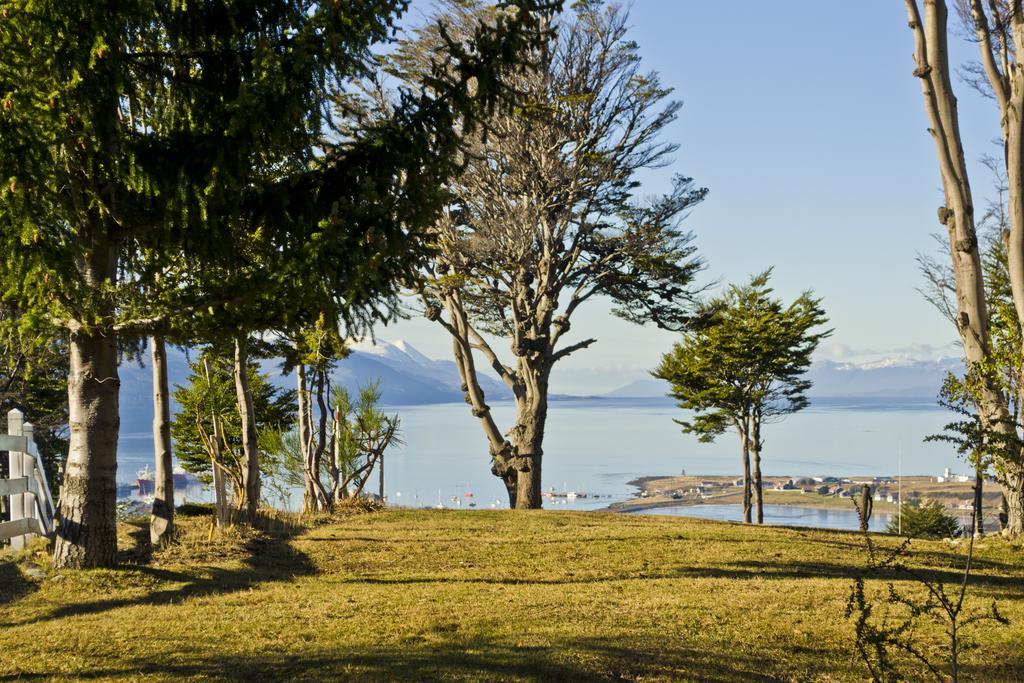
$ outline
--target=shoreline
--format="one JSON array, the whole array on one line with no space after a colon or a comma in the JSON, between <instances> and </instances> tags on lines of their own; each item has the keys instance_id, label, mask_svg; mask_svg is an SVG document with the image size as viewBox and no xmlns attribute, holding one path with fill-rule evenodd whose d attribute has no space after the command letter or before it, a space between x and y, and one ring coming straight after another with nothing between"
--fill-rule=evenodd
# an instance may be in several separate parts
<instances>
[{"instance_id":1,"label":"shoreline","mask_svg":"<svg viewBox=\"0 0 1024 683\"><path fill-rule=\"evenodd\" d=\"M785 476L768 476L763 478L763 504L825 510L856 511L854 492L867 483L875 488L876 494L872 508L872 516L897 513L901 488L904 500L922 499L937 500L954 512L963 512L973 497L973 481L938 481L939 477L908 475L898 480L894 477L823 477L809 484L810 479ZM639 489L632 498L614 503L600 511L626 513L707 505L742 505L742 487L736 485L737 477L717 475L676 475L664 476L651 475L636 478L626 483ZM986 517L997 511L1001 490L998 484L985 481L983 507Z\"/></svg>"}]
</instances>

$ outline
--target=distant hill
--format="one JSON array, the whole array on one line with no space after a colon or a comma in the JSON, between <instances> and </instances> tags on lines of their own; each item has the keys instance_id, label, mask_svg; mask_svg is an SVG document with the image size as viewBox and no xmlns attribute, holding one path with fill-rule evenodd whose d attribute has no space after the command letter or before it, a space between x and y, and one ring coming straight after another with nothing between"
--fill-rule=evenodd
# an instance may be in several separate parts
<instances>
[{"instance_id":1,"label":"distant hill","mask_svg":"<svg viewBox=\"0 0 1024 683\"><path fill-rule=\"evenodd\" d=\"M935 361L927 360L901 360L893 359L861 364L819 361L812 366L808 374L813 384L810 396L830 397L935 398L940 388L945 374L949 371L963 371L962 362L958 359L948 358ZM604 395L616 398L644 398L665 397L669 390L667 382L654 378L637 380Z\"/></svg>"},{"instance_id":2,"label":"distant hill","mask_svg":"<svg viewBox=\"0 0 1024 683\"><path fill-rule=\"evenodd\" d=\"M456 363L446 360L432 360L404 341L389 342L378 340L353 342L350 346L352 354L338 363L332 378L333 382L355 392L359 386L371 381L381 380L382 403L390 405L415 405L463 401ZM121 433L151 431L152 416L151 373L148 363L144 367L134 364L123 364L119 370L121 381ZM184 384L188 375L186 356L181 349L168 349L169 382L173 393L174 386ZM290 389L295 387L295 375L281 375L279 361L272 359L261 362L262 370L270 375L271 382L278 386ZM484 374L479 380L488 400L511 399L511 392L498 380ZM172 404L172 412L178 407Z\"/></svg>"},{"instance_id":3,"label":"distant hill","mask_svg":"<svg viewBox=\"0 0 1024 683\"><path fill-rule=\"evenodd\" d=\"M454 361L429 359L405 341L365 341L352 342L350 356L339 362L331 380L354 392L360 385L377 379L381 380L382 402L388 405L418 405L463 401L459 377ZM865 364L818 361L812 367L808 375L813 382L812 397L935 398L946 371L963 369L958 359L944 359L937 361L888 360ZM121 433L150 431L152 418L150 368L125 364L121 368ZM670 402L667 382L653 378L639 379L602 396L606 398L657 398ZM168 349L170 385L183 384L188 373L184 351ZM511 399L511 392L496 378L484 374L480 380L489 401ZM261 364L275 385L294 389L294 374L282 375L277 360L267 360Z\"/></svg>"},{"instance_id":4,"label":"distant hill","mask_svg":"<svg viewBox=\"0 0 1024 683\"><path fill-rule=\"evenodd\" d=\"M963 364L959 359L947 358L938 360L907 360L891 359L862 364L845 363L830 361L819 361L814 364L808 374L814 385L810 395L817 396L850 397L868 397L935 398L948 371L963 372Z\"/></svg>"},{"instance_id":5,"label":"distant hill","mask_svg":"<svg viewBox=\"0 0 1024 683\"><path fill-rule=\"evenodd\" d=\"M610 392L603 394L604 397L613 398L649 398L664 397L668 400L669 385L666 381L653 378L648 379L639 379Z\"/></svg>"}]
</instances>

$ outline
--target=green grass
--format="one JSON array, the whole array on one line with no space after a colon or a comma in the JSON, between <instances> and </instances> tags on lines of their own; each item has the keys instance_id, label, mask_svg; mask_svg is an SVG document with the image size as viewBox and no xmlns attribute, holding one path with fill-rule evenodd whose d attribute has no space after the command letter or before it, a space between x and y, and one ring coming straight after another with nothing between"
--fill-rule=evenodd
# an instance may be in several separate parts
<instances>
[{"instance_id":1,"label":"green grass","mask_svg":"<svg viewBox=\"0 0 1024 683\"><path fill-rule=\"evenodd\" d=\"M852 681L867 678L852 649L852 624L842 616L852 580L863 563L860 537L852 533L753 527L689 519L592 513L392 510L330 520L308 527L253 534L234 533L208 543L206 519L186 518L181 544L147 558L145 550L125 553L125 565L115 570L48 571L41 582L24 577L26 553L20 563L0 562L0 680L67 678L151 680L315 680L330 679ZM980 608L995 600L1013 624L996 630L986 627L982 647L966 655L966 671L979 681L1024 680L1024 548L993 538L980 544L970 606ZM915 542L916 561L930 576L956 580L961 549L944 542ZM127 544L144 536L126 526ZM921 637L938 645L936 626Z\"/></svg>"}]
</instances>

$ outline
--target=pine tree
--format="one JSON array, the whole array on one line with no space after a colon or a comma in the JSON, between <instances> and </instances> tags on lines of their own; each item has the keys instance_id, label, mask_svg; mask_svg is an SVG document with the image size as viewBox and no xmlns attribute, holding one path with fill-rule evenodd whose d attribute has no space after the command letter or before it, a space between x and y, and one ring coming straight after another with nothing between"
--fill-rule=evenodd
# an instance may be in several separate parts
<instances>
[{"instance_id":1,"label":"pine tree","mask_svg":"<svg viewBox=\"0 0 1024 683\"><path fill-rule=\"evenodd\" d=\"M381 307L427 249L418 228L431 222L440 207L442 182L455 171L458 134L471 126L477 108L491 106L507 91L496 67L517 61L538 30L537 2L522 0L497 25L478 28L470 44L450 44L447 68L439 69L430 93L407 93L389 117L336 135L330 116L333 94L374 68L373 46L390 41L405 0L329 3L300 0L219 1L199 3L118 3L89 0L2 0L0 8L0 241L6 255L0 271L0 290L33 321L63 328L69 339L70 369L68 385L71 434L55 553L56 566L108 566L116 560L115 483L118 418L118 337L139 338L171 326L189 330L233 329L243 359L248 332L291 324L327 309L346 322L386 317L390 309Z\"/></svg>"}]
</instances>

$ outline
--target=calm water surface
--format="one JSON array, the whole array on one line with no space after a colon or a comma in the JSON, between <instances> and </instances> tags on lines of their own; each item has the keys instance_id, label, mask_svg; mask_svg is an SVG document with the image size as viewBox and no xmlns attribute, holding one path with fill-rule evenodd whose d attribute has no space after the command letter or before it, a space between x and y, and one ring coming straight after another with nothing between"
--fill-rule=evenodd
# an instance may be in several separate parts
<instances>
[{"instance_id":1,"label":"calm water surface","mask_svg":"<svg viewBox=\"0 0 1024 683\"><path fill-rule=\"evenodd\" d=\"M810 508L788 505L765 504L763 508L765 525L797 526L838 529L859 529L859 519L856 511L818 508ZM741 506L733 504L703 504L677 507L639 510L632 514L662 515L694 517L713 520L739 522L743 519ZM872 514L868 527L872 531L884 531L893 515L889 513Z\"/></svg>"},{"instance_id":2,"label":"calm water surface","mask_svg":"<svg viewBox=\"0 0 1024 683\"><path fill-rule=\"evenodd\" d=\"M628 482L641 476L689 474L702 475L732 475L740 471L737 436L727 433L711 444L700 444L694 437L682 434L673 420L683 414L665 399L570 399L552 401L547 422L548 432L544 447L544 488L561 492L572 491L589 497L544 499L546 509L597 509L630 497L637 491ZM922 442L925 436L939 432L950 416L929 400L819 399L808 409L781 422L765 426L764 471L766 475L897 475L901 461L903 474L939 474L945 466L962 472L966 467L948 445ZM389 452L385 461L385 491L391 503L410 506L507 507L507 498L500 482L491 473L486 439L465 403L396 407L386 409L401 417L404 445ZM141 467L153 461L150 434L121 434L118 481L132 481ZM502 430L510 426L514 411L511 403L496 402L491 409ZM203 491L188 491L188 500L203 499ZM377 491L377 477L374 473L366 489ZM812 525L827 526L824 519Z\"/></svg>"}]
</instances>

